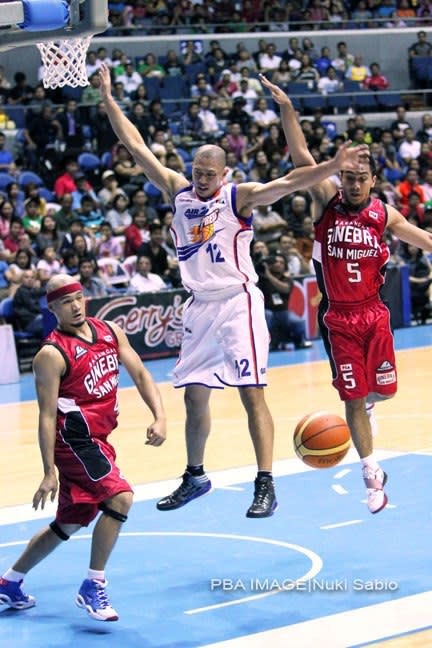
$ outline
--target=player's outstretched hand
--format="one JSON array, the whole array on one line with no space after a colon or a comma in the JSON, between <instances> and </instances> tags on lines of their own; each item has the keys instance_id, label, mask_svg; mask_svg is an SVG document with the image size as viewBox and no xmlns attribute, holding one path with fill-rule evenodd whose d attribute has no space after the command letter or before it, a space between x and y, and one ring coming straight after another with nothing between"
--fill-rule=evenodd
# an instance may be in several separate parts
<instances>
[{"instance_id":1,"label":"player's outstretched hand","mask_svg":"<svg viewBox=\"0 0 432 648\"><path fill-rule=\"evenodd\" d=\"M147 432L147 438L146 445L159 446L163 444L166 438L166 423L165 419L155 419L155 421L148 427Z\"/></svg>"},{"instance_id":2,"label":"player's outstretched hand","mask_svg":"<svg viewBox=\"0 0 432 648\"><path fill-rule=\"evenodd\" d=\"M258 76L261 83L270 90L272 97L277 104L281 105L285 104L288 105L292 105L291 101L287 94L278 86L269 81L263 74L259 74Z\"/></svg>"},{"instance_id":3,"label":"player's outstretched hand","mask_svg":"<svg viewBox=\"0 0 432 648\"><path fill-rule=\"evenodd\" d=\"M99 74L101 82L100 90L101 90L102 97L108 97L111 93L111 80L110 71L108 67L104 62L99 69Z\"/></svg>"},{"instance_id":4,"label":"player's outstretched hand","mask_svg":"<svg viewBox=\"0 0 432 648\"><path fill-rule=\"evenodd\" d=\"M49 496L51 501L54 501L58 488L58 483L57 478L55 474L49 474L44 477L38 489L34 495L33 500L33 507L36 511L40 505L42 510L43 510L47 499Z\"/></svg>"},{"instance_id":5,"label":"player's outstretched hand","mask_svg":"<svg viewBox=\"0 0 432 648\"><path fill-rule=\"evenodd\" d=\"M368 170L369 166L369 160L370 152L367 144L363 144L353 147L350 139L338 148L335 158L337 165L340 170L349 170L357 173Z\"/></svg>"}]
</instances>

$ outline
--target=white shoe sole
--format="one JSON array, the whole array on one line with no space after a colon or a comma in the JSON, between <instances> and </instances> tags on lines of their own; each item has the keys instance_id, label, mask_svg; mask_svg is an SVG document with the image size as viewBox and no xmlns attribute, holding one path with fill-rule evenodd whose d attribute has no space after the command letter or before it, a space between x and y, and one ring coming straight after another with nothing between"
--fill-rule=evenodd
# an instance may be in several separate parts
<instances>
[{"instance_id":1,"label":"white shoe sole","mask_svg":"<svg viewBox=\"0 0 432 648\"><path fill-rule=\"evenodd\" d=\"M27 602L14 602L8 595L4 594L0 594L0 605L5 605L11 608L19 610L28 609L36 605L36 600L30 596L30 600Z\"/></svg>"},{"instance_id":2,"label":"white shoe sole","mask_svg":"<svg viewBox=\"0 0 432 648\"><path fill-rule=\"evenodd\" d=\"M92 609L91 606L86 604L84 598L79 594L78 594L75 601L77 606L86 610L89 616L95 620L112 622L118 620L119 618L116 612L112 609L113 614L108 617L103 616Z\"/></svg>"}]
</instances>

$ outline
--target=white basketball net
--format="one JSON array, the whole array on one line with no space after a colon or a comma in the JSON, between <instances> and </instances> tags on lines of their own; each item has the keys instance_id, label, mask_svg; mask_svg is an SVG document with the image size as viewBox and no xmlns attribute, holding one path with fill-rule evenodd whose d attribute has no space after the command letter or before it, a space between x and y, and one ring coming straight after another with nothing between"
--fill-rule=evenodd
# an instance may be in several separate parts
<instances>
[{"instance_id":1,"label":"white basketball net","mask_svg":"<svg viewBox=\"0 0 432 648\"><path fill-rule=\"evenodd\" d=\"M66 85L73 87L89 85L86 69L86 54L92 38L92 36L63 40L59 42L48 41L36 44L40 52L44 69L42 81L45 88L53 88L62 87Z\"/></svg>"}]
</instances>

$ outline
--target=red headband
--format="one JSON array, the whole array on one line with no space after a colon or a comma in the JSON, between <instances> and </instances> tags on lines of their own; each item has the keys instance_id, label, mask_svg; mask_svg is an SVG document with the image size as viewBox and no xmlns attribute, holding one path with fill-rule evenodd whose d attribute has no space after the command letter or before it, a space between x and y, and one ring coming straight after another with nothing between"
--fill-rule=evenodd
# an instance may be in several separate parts
<instances>
[{"instance_id":1,"label":"red headband","mask_svg":"<svg viewBox=\"0 0 432 648\"><path fill-rule=\"evenodd\" d=\"M47 293L47 301L48 305L54 301L64 296L74 292L83 291L82 285L78 281L73 283L67 284L58 288Z\"/></svg>"}]
</instances>

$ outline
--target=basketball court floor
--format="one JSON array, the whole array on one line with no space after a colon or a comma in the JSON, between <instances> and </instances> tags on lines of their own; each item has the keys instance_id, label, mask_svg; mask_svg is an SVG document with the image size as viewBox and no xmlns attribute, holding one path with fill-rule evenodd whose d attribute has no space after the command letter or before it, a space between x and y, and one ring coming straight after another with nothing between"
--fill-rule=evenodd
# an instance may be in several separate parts
<instances>
[{"instance_id":1,"label":"basketball court floor","mask_svg":"<svg viewBox=\"0 0 432 648\"><path fill-rule=\"evenodd\" d=\"M74 605L74 597L88 566L91 526L72 538L27 576L25 589L36 597L38 606L26 611L0 610L1 645L27 647L107 646L184 648L206 646L237 648L268 646L350 648L362 646L411 647L432 645L432 560L430 548L432 513L430 502L432 463L430 376L432 325L395 331L399 373L399 392L394 400L376 406L379 434L376 440L377 455L389 476L388 491L390 505L376 517L367 512L359 465L353 450L337 468L322 470L307 469L293 454L292 433L296 423L307 412L323 409L343 415L343 408L330 384L330 373L320 341L307 351L272 353L267 396L276 424L275 477L280 507L273 517L265 520L248 520L244 514L251 501L255 466L245 420L236 390L216 391L212 397L213 430L208 446L206 464L216 488L210 494L177 511L160 513L155 506L156 499L172 490L184 467L182 390L174 390L169 383L174 358L146 364L159 384L169 413L169 438L160 449L143 445L146 425L150 419L125 373L121 375L120 426L112 435L120 467L136 488L135 503L108 566L109 594L121 620L113 624L96 623ZM42 477L37 440L37 414L32 377L25 374L18 385L0 386L0 573L10 566L34 531L53 518L54 507L36 514L31 508L31 498Z\"/></svg>"}]
</instances>

